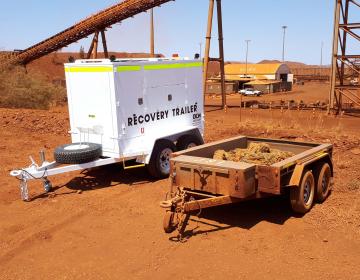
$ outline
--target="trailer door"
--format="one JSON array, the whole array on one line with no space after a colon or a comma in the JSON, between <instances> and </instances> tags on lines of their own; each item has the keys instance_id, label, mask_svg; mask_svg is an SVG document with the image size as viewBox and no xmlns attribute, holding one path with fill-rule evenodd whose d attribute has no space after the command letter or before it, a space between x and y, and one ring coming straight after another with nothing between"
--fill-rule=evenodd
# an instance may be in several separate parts
<instances>
[{"instance_id":1,"label":"trailer door","mask_svg":"<svg viewBox=\"0 0 360 280\"><path fill-rule=\"evenodd\" d=\"M73 142L85 141L102 144L104 151L113 151L115 146L114 135L116 136L113 118L113 106L111 82L113 71L111 66L104 66L100 67L94 66L89 67L69 67L66 71L68 94L68 100L69 106L71 127L72 131L80 131L82 135L77 134L73 134Z\"/></svg>"}]
</instances>

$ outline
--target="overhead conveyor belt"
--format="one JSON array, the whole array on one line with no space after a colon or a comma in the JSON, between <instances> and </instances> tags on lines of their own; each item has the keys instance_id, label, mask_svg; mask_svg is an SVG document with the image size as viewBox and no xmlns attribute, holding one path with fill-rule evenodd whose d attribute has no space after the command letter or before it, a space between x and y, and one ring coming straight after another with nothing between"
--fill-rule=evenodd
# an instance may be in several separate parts
<instances>
[{"instance_id":1,"label":"overhead conveyor belt","mask_svg":"<svg viewBox=\"0 0 360 280\"><path fill-rule=\"evenodd\" d=\"M91 16L84 20L49 38L22 51L7 61L5 63L16 64L20 64L25 65L30 62L50 53L58 50L78 41L92 34L100 31L128 18L163 4L174 0L125 0L122 2L112 6L96 14Z\"/></svg>"}]
</instances>

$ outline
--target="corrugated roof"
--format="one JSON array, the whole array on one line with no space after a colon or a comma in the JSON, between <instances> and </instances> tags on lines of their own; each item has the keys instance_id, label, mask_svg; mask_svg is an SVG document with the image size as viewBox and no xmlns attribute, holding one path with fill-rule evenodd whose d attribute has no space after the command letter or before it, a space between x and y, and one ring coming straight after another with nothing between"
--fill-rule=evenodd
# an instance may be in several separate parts
<instances>
[{"instance_id":1,"label":"corrugated roof","mask_svg":"<svg viewBox=\"0 0 360 280\"><path fill-rule=\"evenodd\" d=\"M278 70L283 64L279 63L275 64L248 64L246 70L246 64L237 64L233 63L235 64L229 64L225 65L225 74L228 75L243 75L246 73L249 75L268 75L275 74Z\"/></svg>"},{"instance_id":2,"label":"corrugated roof","mask_svg":"<svg viewBox=\"0 0 360 280\"><path fill-rule=\"evenodd\" d=\"M268 81L260 80L253 80L255 81L251 81L244 84L247 85L267 85L279 83L282 81L274 80L266 80Z\"/></svg>"},{"instance_id":3,"label":"corrugated roof","mask_svg":"<svg viewBox=\"0 0 360 280\"><path fill-rule=\"evenodd\" d=\"M248 77L247 78L243 77L242 77L239 75L225 75L225 80L236 81L249 81L254 79Z\"/></svg>"}]
</instances>

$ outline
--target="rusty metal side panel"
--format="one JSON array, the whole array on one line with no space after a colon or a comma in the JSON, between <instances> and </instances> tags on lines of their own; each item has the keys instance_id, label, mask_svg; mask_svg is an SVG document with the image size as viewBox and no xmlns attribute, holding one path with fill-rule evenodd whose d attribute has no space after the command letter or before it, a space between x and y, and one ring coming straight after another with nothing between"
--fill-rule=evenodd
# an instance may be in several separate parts
<instances>
[{"instance_id":1,"label":"rusty metal side panel","mask_svg":"<svg viewBox=\"0 0 360 280\"><path fill-rule=\"evenodd\" d=\"M330 152L328 152L332 150L332 145L330 144L321 144L294 156L279 162L272 165L274 167L278 167L282 169L287 167L292 164L305 162L322 155L326 153L330 154Z\"/></svg>"},{"instance_id":2,"label":"rusty metal side panel","mask_svg":"<svg viewBox=\"0 0 360 280\"><path fill-rule=\"evenodd\" d=\"M281 189L280 170L281 169L269 166L262 166L258 165L256 169L256 177L258 181L258 191L266 193L275 194L279 194L281 193Z\"/></svg>"},{"instance_id":3,"label":"rusty metal side panel","mask_svg":"<svg viewBox=\"0 0 360 280\"><path fill-rule=\"evenodd\" d=\"M233 177L235 182L233 186L230 190L230 196L237 198L246 198L255 194L256 190L255 171L255 166L254 168L248 169L244 171L234 170L232 170L231 175L231 177Z\"/></svg>"},{"instance_id":4,"label":"rusty metal side panel","mask_svg":"<svg viewBox=\"0 0 360 280\"><path fill-rule=\"evenodd\" d=\"M175 180L175 184L178 186L193 190L206 192L214 194L229 195L229 190L228 186L232 184L232 180L229 175L229 171L225 169L226 170L216 169L209 169L211 168L202 169L197 166L193 165L177 163L174 168L176 175Z\"/></svg>"},{"instance_id":5,"label":"rusty metal side panel","mask_svg":"<svg viewBox=\"0 0 360 280\"><path fill-rule=\"evenodd\" d=\"M205 192L217 195L226 195L237 198L245 198L255 194L255 167L244 170L231 169L206 167L200 167L197 165L182 163L177 162L173 164L173 169L176 175L175 178L175 184L188 190Z\"/></svg>"},{"instance_id":6,"label":"rusty metal side panel","mask_svg":"<svg viewBox=\"0 0 360 280\"><path fill-rule=\"evenodd\" d=\"M184 208L185 213L189 213L192 211L198 211L198 210L212 207L216 206L223 205L240 202L242 200L241 199L230 197L232 196L219 196L221 197L216 197L198 200L190 201L185 203Z\"/></svg>"}]
</instances>

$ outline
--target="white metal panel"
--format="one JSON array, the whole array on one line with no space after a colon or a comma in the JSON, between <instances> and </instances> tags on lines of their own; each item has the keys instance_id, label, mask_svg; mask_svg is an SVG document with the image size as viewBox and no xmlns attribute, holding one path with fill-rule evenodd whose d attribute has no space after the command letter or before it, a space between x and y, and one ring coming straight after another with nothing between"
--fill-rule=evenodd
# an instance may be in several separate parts
<instances>
[{"instance_id":1,"label":"white metal panel","mask_svg":"<svg viewBox=\"0 0 360 280\"><path fill-rule=\"evenodd\" d=\"M117 115L118 117L117 122L119 129L118 143L120 152L123 155L134 154L143 153L146 144L143 139L143 135L137 126L128 126L128 118L134 115L140 115L144 113L145 106L139 104L141 98L144 103L144 89L143 85L144 83L143 70L139 71L128 71L115 73L115 79L117 110Z\"/></svg>"},{"instance_id":2,"label":"white metal panel","mask_svg":"<svg viewBox=\"0 0 360 280\"><path fill-rule=\"evenodd\" d=\"M67 72L68 88L68 101L69 105L71 129L73 133L72 138L73 142L85 141L102 144L104 151L114 151L115 147L115 141L110 138L117 134L114 122L114 109L112 97L113 93L113 89L111 85L112 81L112 73L108 72Z\"/></svg>"},{"instance_id":3,"label":"white metal panel","mask_svg":"<svg viewBox=\"0 0 360 280\"><path fill-rule=\"evenodd\" d=\"M294 75L292 74L288 74L287 77L287 82L289 82L293 83L294 77Z\"/></svg>"},{"instance_id":4,"label":"white metal panel","mask_svg":"<svg viewBox=\"0 0 360 280\"><path fill-rule=\"evenodd\" d=\"M150 60L136 60L111 62L107 60L99 61L78 61L72 64L66 64L66 67L75 69L81 67L93 68L107 66L111 66L113 70L106 72L91 71L78 73L66 72L68 87L71 127L72 131L76 131L77 126L89 130L89 142L103 143L103 155L120 158L121 157L139 156L151 154L154 144L156 140L196 128L202 133L204 116L203 111L202 84L202 68L198 61L180 60ZM73 142L79 141L79 135L73 135ZM189 67L183 64L194 63ZM96 127L97 131L91 129Z\"/></svg>"}]
</instances>

